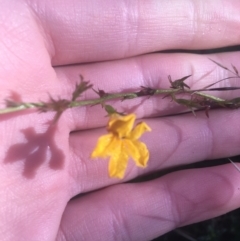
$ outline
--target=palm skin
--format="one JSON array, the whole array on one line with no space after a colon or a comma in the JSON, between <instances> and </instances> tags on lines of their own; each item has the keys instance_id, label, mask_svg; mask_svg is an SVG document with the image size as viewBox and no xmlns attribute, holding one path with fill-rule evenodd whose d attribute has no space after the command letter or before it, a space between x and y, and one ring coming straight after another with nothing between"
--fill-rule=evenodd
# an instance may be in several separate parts
<instances>
[{"instance_id":1,"label":"palm skin","mask_svg":"<svg viewBox=\"0 0 240 241\"><path fill-rule=\"evenodd\" d=\"M217 216L239 207L240 194L238 190L240 175L231 165L174 172L152 181L140 183L124 183L138 176L178 165L192 163L203 160L231 156L239 154L240 130L238 122L240 115L239 111L217 110L211 111L209 120L204 113L198 113L197 118L190 114L160 118L160 116L179 113L183 110L166 99L153 97L148 100L140 99L113 103L117 108L136 113L139 118L158 116L158 118L149 118L145 120L153 131L142 138L150 150L149 166L145 169L139 169L130 161L124 180L112 179L108 177L106 160L91 160L90 155L99 136L106 133L106 113L98 106L77 108L66 111L55 126L49 125L55 114L50 112L40 114L35 111L28 111L0 116L1 161L0 176L0 240L148 240L181 226ZM174 54L150 53L162 50L183 48L198 49L221 47L240 43L238 33L231 34L240 26L239 1L211 1L211 4L185 0L177 4L162 0L149 2L125 1L114 3L110 0L98 1L23 1L0 1L0 57L1 101L10 96L15 100L32 101L49 101L48 92L54 97L69 98L81 74L96 87L110 92L127 90L147 86L169 88L167 77L170 73L173 79L192 74L193 76L187 84L194 88L211 83L229 75L226 71L218 68L204 56L193 54ZM239 52L218 54L210 57L222 60L227 64L233 63L238 67ZM96 94L89 90L82 98L95 98ZM238 95L234 93L215 93L224 97ZM232 80L228 85L236 85L237 81ZM193 8L197 17L193 18ZM207 14L213 17L205 19Z\"/></svg>"}]
</instances>

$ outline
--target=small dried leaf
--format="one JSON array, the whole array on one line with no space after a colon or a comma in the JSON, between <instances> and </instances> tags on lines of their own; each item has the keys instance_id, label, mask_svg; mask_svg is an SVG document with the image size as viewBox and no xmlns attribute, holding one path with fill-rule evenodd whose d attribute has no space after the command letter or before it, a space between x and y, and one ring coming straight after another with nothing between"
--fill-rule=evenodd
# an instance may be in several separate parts
<instances>
[{"instance_id":1,"label":"small dried leaf","mask_svg":"<svg viewBox=\"0 0 240 241\"><path fill-rule=\"evenodd\" d=\"M230 70L228 68L217 62L216 61L209 58L209 60L210 60L217 65L222 68L226 70Z\"/></svg>"},{"instance_id":2,"label":"small dried leaf","mask_svg":"<svg viewBox=\"0 0 240 241\"><path fill-rule=\"evenodd\" d=\"M233 164L236 169L240 172L240 167L237 166L235 162L234 162L229 158L227 159Z\"/></svg>"},{"instance_id":3,"label":"small dried leaf","mask_svg":"<svg viewBox=\"0 0 240 241\"><path fill-rule=\"evenodd\" d=\"M224 91L235 90L239 90L240 88L240 87L220 87L218 88L214 88L206 89L206 91Z\"/></svg>"},{"instance_id":4,"label":"small dried leaf","mask_svg":"<svg viewBox=\"0 0 240 241\"><path fill-rule=\"evenodd\" d=\"M9 99L5 99L5 103L6 107L17 107L22 105L22 103L21 102L17 102L13 100Z\"/></svg>"},{"instance_id":5,"label":"small dried leaf","mask_svg":"<svg viewBox=\"0 0 240 241\"><path fill-rule=\"evenodd\" d=\"M50 101L48 102L43 102L42 101L41 106L38 107L38 110L41 112L55 111L56 113L54 120L54 122L56 122L64 111L68 108L69 108L70 101L69 101L65 99L60 99L56 100L50 96Z\"/></svg>"},{"instance_id":6,"label":"small dried leaf","mask_svg":"<svg viewBox=\"0 0 240 241\"><path fill-rule=\"evenodd\" d=\"M136 96L133 95L127 95L123 97L121 101L127 100L127 99L132 99L135 98ZM139 96L137 95L137 96ZM139 93L139 92L138 92Z\"/></svg>"},{"instance_id":7,"label":"small dried leaf","mask_svg":"<svg viewBox=\"0 0 240 241\"><path fill-rule=\"evenodd\" d=\"M238 98L234 98L230 100L226 101L225 105L227 108L236 109L240 107L240 97L236 97Z\"/></svg>"},{"instance_id":8,"label":"small dried leaf","mask_svg":"<svg viewBox=\"0 0 240 241\"><path fill-rule=\"evenodd\" d=\"M239 74L237 68L233 65L231 64L234 71L237 75Z\"/></svg>"},{"instance_id":9,"label":"small dried leaf","mask_svg":"<svg viewBox=\"0 0 240 241\"><path fill-rule=\"evenodd\" d=\"M109 115L115 114L115 113L120 115L124 115L124 113L119 112L110 105L104 105L104 107L106 111L108 114Z\"/></svg>"},{"instance_id":10,"label":"small dried leaf","mask_svg":"<svg viewBox=\"0 0 240 241\"><path fill-rule=\"evenodd\" d=\"M228 79L230 78L226 78L219 80L213 83L208 85L201 89L203 89L206 90L204 89L208 90L208 88L224 80Z\"/></svg>"},{"instance_id":11,"label":"small dried leaf","mask_svg":"<svg viewBox=\"0 0 240 241\"><path fill-rule=\"evenodd\" d=\"M50 101L48 102L43 102L41 103L42 105L38 107L38 110L41 112L55 111L56 113L55 117L54 118L53 123L55 123L60 117L64 111L68 108L69 108L70 101L69 101L65 99L59 99L57 100L53 99L50 95Z\"/></svg>"},{"instance_id":12,"label":"small dried leaf","mask_svg":"<svg viewBox=\"0 0 240 241\"><path fill-rule=\"evenodd\" d=\"M93 88L91 89L101 98L108 96L109 94L104 91L105 90L98 89L98 91L97 91Z\"/></svg>"},{"instance_id":13,"label":"small dried leaf","mask_svg":"<svg viewBox=\"0 0 240 241\"><path fill-rule=\"evenodd\" d=\"M187 84L184 83L185 80L191 76L191 75L186 76L180 79L178 79L174 81L172 81L170 74L168 77L169 81L171 84L171 86L170 87L174 89L182 89L183 91L184 87L191 89L190 88Z\"/></svg>"},{"instance_id":14,"label":"small dried leaf","mask_svg":"<svg viewBox=\"0 0 240 241\"><path fill-rule=\"evenodd\" d=\"M141 89L138 93L137 91L136 94L138 97L143 96L151 96L155 94L156 92L156 90L152 88L143 86L139 86L141 87Z\"/></svg>"},{"instance_id":15,"label":"small dried leaf","mask_svg":"<svg viewBox=\"0 0 240 241\"><path fill-rule=\"evenodd\" d=\"M84 81L84 79L82 75L80 75L80 79L81 79L80 83L76 84L74 92L72 94L72 99L70 100L74 101L84 92L88 89L91 88L92 88L93 85L88 82L90 81Z\"/></svg>"},{"instance_id":16,"label":"small dried leaf","mask_svg":"<svg viewBox=\"0 0 240 241\"><path fill-rule=\"evenodd\" d=\"M109 105L105 105L105 109L109 115L114 113L118 113L117 112L113 107Z\"/></svg>"}]
</instances>

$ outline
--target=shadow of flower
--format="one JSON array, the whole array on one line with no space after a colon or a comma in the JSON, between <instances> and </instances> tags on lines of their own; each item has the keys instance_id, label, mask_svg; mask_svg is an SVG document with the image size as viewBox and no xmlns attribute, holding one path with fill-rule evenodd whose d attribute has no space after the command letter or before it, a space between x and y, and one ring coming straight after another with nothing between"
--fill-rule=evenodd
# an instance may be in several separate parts
<instances>
[{"instance_id":1,"label":"shadow of flower","mask_svg":"<svg viewBox=\"0 0 240 241\"><path fill-rule=\"evenodd\" d=\"M5 163L13 163L19 161L23 161L24 163L23 175L27 178L31 179L35 177L37 170L44 162L49 161L49 167L55 170L62 169L64 164L64 154L62 150L57 146L54 140L54 136L56 131L56 125L50 125L45 133L36 133L35 128L31 127L21 130L26 139L26 143L18 143L11 146L8 150L6 156L4 160Z\"/></svg>"}]
</instances>

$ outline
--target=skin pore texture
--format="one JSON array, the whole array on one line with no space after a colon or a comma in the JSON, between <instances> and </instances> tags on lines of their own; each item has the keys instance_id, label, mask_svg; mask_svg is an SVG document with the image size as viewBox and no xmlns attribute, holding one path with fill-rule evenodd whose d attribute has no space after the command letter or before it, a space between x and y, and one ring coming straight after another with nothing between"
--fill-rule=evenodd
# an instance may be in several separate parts
<instances>
[{"instance_id":1,"label":"skin pore texture","mask_svg":"<svg viewBox=\"0 0 240 241\"><path fill-rule=\"evenodd\" d=\"M0 117L0 240L55 240L59 241L92 240L150 240L178 227L215 217L240 207L240 173L230 164L214 167L177 171L150 181L135 183L126 183L139 176L177 166L210 159L229 157L240 154L240 110L211 110L209 119L204 112L198 112L196 118L190 113L176 115L184 110L166 98L155 96L148 99L144 97L132 100L111 102L118 110L134 113L151 127L152 131L144 135L141 139L148 147L150 154L148 167L144 169L138 168L130 159L124 179L109 178L107 170L108 160L93 160L89 157L100 135L106 134L106 112L99 106L74 108L65 112L54 127L48 124L54 117L54 113L50 112L40 114L33 110L2 115ZM0 96L2 109L6 98L27 102L49 101L49 92L53 97L69 98L81 74L94 85L95 89L102 89L108 92L120 92L145 86L160 88L169 88L168 74L175 80L187 75L193 75L185 82L192 88L203 87L229 75L227 71L215 65L209 58L228 66L232 63L240 70L240 52L218 53L207 55L202 55L191 53L160 53L165 50L184 49L193 50L217 48L240 44L240 21L240 0L214 0L210 1L192 0L152 0L148 1L126 0L121 1L101 0L27 0L0 0L0 73L1 87ZM227 98L239 97L239 91L216 92L216 96ZM237 86L239 80L232 79L217 83L216 87ZM86 99L95 98L97 94L90 90L81 97Z\"/></svg>"}]
</instances>

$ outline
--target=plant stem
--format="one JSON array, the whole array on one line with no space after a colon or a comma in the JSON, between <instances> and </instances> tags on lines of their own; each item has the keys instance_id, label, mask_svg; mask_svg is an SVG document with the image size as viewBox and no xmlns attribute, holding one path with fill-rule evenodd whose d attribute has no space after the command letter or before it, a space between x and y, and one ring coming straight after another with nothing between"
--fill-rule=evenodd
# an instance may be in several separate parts
<instances>
[{"instance_id":1,"label":"plant stem","mask_svg":"<svg viewBox=\"0 0 240 241\"><path fill-rule=\"evenodd\" d=\"M20 104L12 107L8 107L6 108L0 109L0 115L3 114L5 114L9 113L16 112L28 109L36 108L44 106L44 104L40 103L22 103Z\"/></svg>"},{"instance_id":2,"label":"plant stem","mask_svg":"<svg viewBox=\"0 0 240 241\"><path fill-rule=\"evenodd\" d=\"M149 92L143 93L139 92L119 93L106 93L105 96L93 99L87 100L78 100L70 101L66 108L72 108L76 107L93 105L102 104L109 100L120 99L124 100L137 98L140 97L158 95L164 94L168 94L171 96L182 93L182 94L195 95L210 99L216 102L222 102L226 101L226 100L201 92L204 91L208 91L208 89L200 89L196 90L186 89L175 89L171 88L167 89L152 89L148 88L153 92L153 94L147 93ZM25 103L26 102L18 103L14 103L13 101L14 105L6 108L0 109L0 115L3 114L15 112L24 110L29 109L38 108L42 108L46 107L48 103L39 102L35 102ZM47 111L55 111L51 109L48 110L47 108Z\"/></svg>"}]
</instances>

